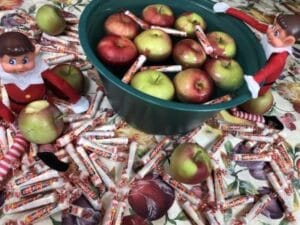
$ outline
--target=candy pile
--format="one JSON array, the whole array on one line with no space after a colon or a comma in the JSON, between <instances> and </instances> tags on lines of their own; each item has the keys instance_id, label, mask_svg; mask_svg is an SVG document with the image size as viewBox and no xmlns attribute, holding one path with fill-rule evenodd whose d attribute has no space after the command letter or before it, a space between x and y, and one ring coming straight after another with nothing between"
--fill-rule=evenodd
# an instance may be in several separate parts
<instances>
[{"instance_id":1,"label":"candy pile","mask_svg":"<svg viewBox=\"0 0 300 225\"><path fill-rule=\"evenodd\" d=\"M272 199L279 198L285 211L285 217L292 223L297 224L294 205L294 198L297 194L292 187L291 178L298 178L293 169L293 162L288 153L286 143L279 131L270 126L266 126L261 120L251 125L241 125L229 124L217 118L213 118L201 126L184 135L157 137L154 145L149 147L148 151L140 156L138 152L141 144L134 135L124 135L119 131L128 125L117 117L112 110L101 86L96 86L95 93L90 94L91 100L90 108L83 114L73 114L68 103L59 99L53 99L54 104L64 113L64 120L68 127L52 146L55 156L61 161L69 165L67 172L59 172L50 168L37 157L37 146L31 142L29 152L24 155L20 164L10 165L14 168L12 178L2 187L5 191L5 201L2 207L3 214L26 213L20 218L8 221L5 224L29 225L48 217L58 212L69 214L87 221L91 221L95 224L110 225L126 224L123 219L131 207L137 214L147 215L150 220L157 219L161 212L166 213L175 198L176 202L186 214L192 223L200 225L210 224L215 225L225 224L223 215L226 210L237 207L245 206L245 212L237 216L230 224L250 224L270 203ZM167 159L176 145L185 142L195 142L207 149L213 165L213 172L209 178L199 185L186 185L179 182L170 176L167 169L168 165ZM267 177L272 190L269 194L261 195L247 195L229 196L227 190L226 179L228 175L228 165L221 162L221 157L224 153L229 164L233 162L267 162L270 168L267 172ZM72 62L83 70L90 69L91 65L87 62L79 44L76 27L78 20L74 15L67 13L66 17L70 25L65 36L54 37L39 33L41 40L40 44L42 52L50 52L58 55L45 59L49 66L64 62ZM158 187L152 196L145 196L146 200L153 200L155 196L162 196L163 203L154 202L151 206L147 206L145 212L134 204L133 190L143 192L143 185L149 185L154 182ZM38 31L33 19L25 13L18 11L12 15L12 19L26 28L18 31L24 32L36 41ZM0 125L0 158L9 150L17 137L14 128ZM224 146L226 139L233 137L244 143L252 151L246 153L226 152ZM74 204L82 196L86 199L93 208L86 208ZM215 99L213 103L230 99L227 95L219 99ZM208 128L216 130L215 135L210 135L206 132Z\"/></svg>"}]
</instances>

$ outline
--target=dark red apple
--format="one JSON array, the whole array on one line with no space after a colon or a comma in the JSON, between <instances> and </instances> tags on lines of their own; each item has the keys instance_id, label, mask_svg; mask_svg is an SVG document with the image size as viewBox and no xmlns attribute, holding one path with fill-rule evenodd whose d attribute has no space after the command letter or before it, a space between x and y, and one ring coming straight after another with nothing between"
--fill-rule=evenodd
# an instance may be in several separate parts
<instances>
[{"instance_id":1,"label":"dark red apple","mask_svg":"<svg viewBox=\"0 0 300 225\"><path fill-rule=\"evenodd\" d=\"M107 35L99 41L96 48L97 56L98 54L99 58L109 65L114 66L124 66L132 64L136 58L138 54L138 52L136 47L134 43L129 39L125 37L114 35Z\"/></svg>"},{"instance_id":2,"label":"dark red apple","mask_svg":"<svg viewBox=\"0 0 300 225\"><path fill-rule=\"evenodd\" d=\"M130 205L136 214L140 216L149 220L155 220L161 218L168 210L172 205L174 201L175 195L174 189L161 179L160 176L156 175L149 174L142 179L134 181L132 184L130 192L129 191L128 201Z\"/></svg>"},{"instance_id":3,"label":"dark red apple","mask_svg":"<svg viewBox=\"0 0 300 225\"><path fill-rule=\"evenodd\" d=\"M195 68L191 68L182 71L175 75L174 80L175 90L177 97L180 101L186 102L201 103L208 101L212 95L214 90L214 83L212 79L210 77L205 71Z\"/></svg>"},{"instance_id":4,"label":"dark red apple","mask_svg":"<svg viewBox=\"0 0 300 225\"><path fill-rule=\"evenodd\" d=\"M130 215L123 217L121 225L148 225L148 223L146 219L141 217L137 215Z\"/></svg>"},{"instance_id":5,"label":"dark red apple","mask_svg":"<svg viewBox=\"0 0 300 225\"><path fill-rule=\"evenodd\" d=\"M205 149L197 144L193 143L184 143L177 146L172 153L170 161L170 172L172 177L178 181L183 183L192 184L198 184L203 181L211 174L212 168L210 159Z\"/></svg>"},{"instance_id":6,"label":"dark red apple","mask_svg":"<svg viewBox=\"0 0 300 225\"><path fill-rule=\"evenodd\" d=\"M192 39L184 39L176 43L173 49L173 58L175 62L181 65L185 68L195 67L199 67L204 63L206 59L206 55L203 48L202 47L198 42Z\"/></svg>"},{"instance_id":7,"label":"dark red apple","mask_svg":"<svg viewBox=\"0 0 300 225\"><path fill-rule=\"evenodd\" d=\"M272 108L274 99L273 100L273 96L271 90L268 90L266 93L254 99L252 99L240 105L240 108L247 112L255 114L263 114L270 110Z\"/></svg>"},{"instance_id":8,"label":"dark red apple","mask_svg":"<svg viewBox=\"0 0 300 225\"><path fill-rule=\"evenodd\" d=\"M104 24L104 27L107 34L113 34L115 35L127 37L127 38L132 39L139 33L139 29L138 24L134 21L128 16L123 13L115 13L117 14L113 14L107 18Z\"/></svg>"},{"instance_id":9,"label":"dark red apple","mask_svg":"<svg viewBox=\"0 0 300 225\"><path fill-rule=\"evenodd\" d=\"M174 17L172 9L169 6L161 4L151 4L153 5L149 5L143 9L142 16L145 21L152 25L154 25L166 27L172 27L175 21L175 17Z\"/></svg>"}]
</instances>

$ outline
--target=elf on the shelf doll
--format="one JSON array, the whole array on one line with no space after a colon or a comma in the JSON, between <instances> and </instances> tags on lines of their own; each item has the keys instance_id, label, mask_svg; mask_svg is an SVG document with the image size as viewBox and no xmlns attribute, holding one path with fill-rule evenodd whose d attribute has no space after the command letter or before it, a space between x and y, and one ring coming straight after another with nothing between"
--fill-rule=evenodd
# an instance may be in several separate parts
<instances>
[{"instance_id":1,"label":"elf on the shelf doll","mask_svg":"<svg viewBox=\"0 0 300 225\"><path fill-rule=\"evenodd\" d=\"M0 99L0 122L2 118L6 122L13 123L17 114L29 103L36 100L46 99L46 87L44 81L45 81L65 95L72 104L73 112L78 113L83 112L87 110L89 103L85 97L81 96L65 81L51 72L51 70L47 70L47 66L38 54L38 51L27 36L18 32L7 32L0 35L0 82L5 88L10 102L3 102ZM28 143L18 131L14 138L14 142L10 149L6 153L4 157L0 162L0 183L5 178L15 160L16 162L28 148Z\"/></svg>"},{"instance_id":2,"label":"elf on the shelf doll","mask_svg":"<svg viewBox=\"0 0 300 225\"><path fill-rule=\"evenodd\" d=\"M260 23L250 16L239 10L231 7L225 3L216 3L213 8L215 13L225 13L235 17L245 22L252 27L256 29L264 34L261 39L261 43L267 58L267 62L260 70L251 76L245 76L245 80L253 98L264 94L270 89L272 85L281 74L285 66L288 56L293 53L293 46L300 37L300 15L292 15L282 14L277 16L273 25L268 26L267 24Z\"/></svg>"}]
</instances>

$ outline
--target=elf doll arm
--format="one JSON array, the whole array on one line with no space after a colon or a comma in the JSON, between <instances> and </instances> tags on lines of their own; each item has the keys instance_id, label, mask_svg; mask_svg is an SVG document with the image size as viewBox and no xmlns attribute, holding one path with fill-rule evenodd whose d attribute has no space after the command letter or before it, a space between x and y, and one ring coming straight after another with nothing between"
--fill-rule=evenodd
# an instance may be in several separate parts
<instances>
[{"instance_id":1,"label":"elf doll arm","mask_svg":"<svg viewBox=\"0 0 300 225\"><path fill-rule=\"evenodd\" d=\"M239 19L243 21L252 27L259 31L265 34L268 28L268 25L260 22L254 19L254 18L239 10L231 7L228 4L224 3L216 3L213 8L214 12L219 13L225 13Z\"/></svg>"},{"instance_id":2,"label":"elf doll arm","mask_svg":"<svg viewBox=\"0 0 300 225\"><path fill-rule=\"evenodd\" d=\"M75 113L80 113L84 112L88 109L89 105L89 104L88 100L84 97L79 95L79 93L68 83L64 80L58 76L52 71L48 69L42 72L42 78L53 86L57 89L64 95L65 95L72 104L72 108Z\"/></svg>"},{"instance_id":3,"label":"elf doll arm","mask_svg":"<svg viewBox=\"0 0 300 225\"><path fill-rule=\"evenodd\" d=\"M252 76L245 76L245 80L253 98L255 98L259 95L263 95L266 91L270 89L272 85L281 74L284 68L287 58L290 54L287 52L282 52L280 53L272 54L265 65L257 72Z\"/></svg>"}]
</instances>

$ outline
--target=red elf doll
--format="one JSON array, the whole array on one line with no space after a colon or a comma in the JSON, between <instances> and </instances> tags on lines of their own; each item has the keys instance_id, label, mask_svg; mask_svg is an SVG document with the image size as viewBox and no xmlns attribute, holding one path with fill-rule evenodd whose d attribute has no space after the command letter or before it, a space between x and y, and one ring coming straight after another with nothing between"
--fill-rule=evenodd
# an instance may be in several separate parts
<instances>
[{"instance_id":1,"label":"red elf doll","mask_svg":"<svg viewBox=\"0 0 300 225\"><path fill-rule=\"evenodd\" d=\"M250 16L239 10L231 7L225 3L216 3L213 8L214 12L219 13L225 13L235 17L245 22L252 27L256 29L264 34L261 39L261 43L267 58L266 64L257 72L252 76L245 76L245 80L253 99L265 93L270 89L272 85L281 74L285 66L287 58L290 54L294 54L297 58L297 52L293 52L293 46L300 37L300 15L290 15L282 14L276 17L274 24L269 26L266 24L260 23Z\"/></svg>"},{"instance_id":2,"label":"red elf doll","mask_svg":"<svg viewBox=\"0 0 300 225\"><path fill-rule=\"evenodd\" d=\"M67 97L69 101L73 104L73 111L76 113L84 112L88 109L89 103L85 97L81 96L65 81L51 72L50 70L47 70L47 64L43 62L42 58L38 55L38 51L27 36L18 32L7 32L0 35L0 82L5 88L9 99L9 103L0 101L0 118L9 123L14 123L16 113L17 114L29 103L36 100L46 99L46 88L44 80ZM29 146L29 144L17 130L13 144L0 162L0 182L5 179L13 163L19 159Z\"/></svg>"}]
</instances>

